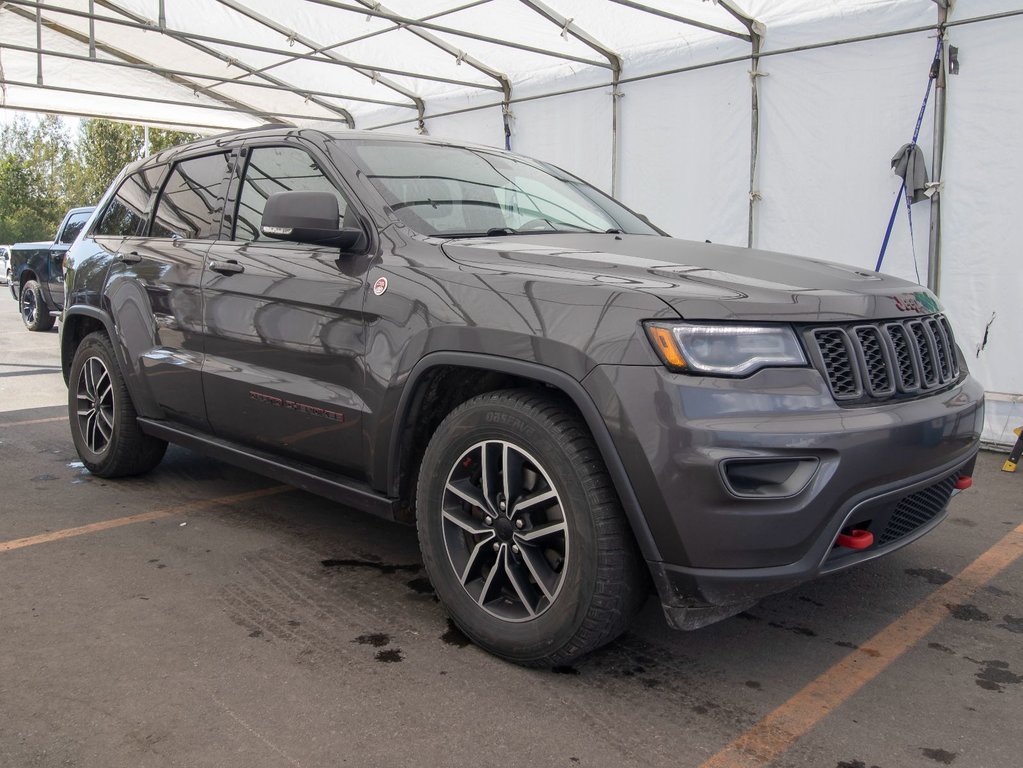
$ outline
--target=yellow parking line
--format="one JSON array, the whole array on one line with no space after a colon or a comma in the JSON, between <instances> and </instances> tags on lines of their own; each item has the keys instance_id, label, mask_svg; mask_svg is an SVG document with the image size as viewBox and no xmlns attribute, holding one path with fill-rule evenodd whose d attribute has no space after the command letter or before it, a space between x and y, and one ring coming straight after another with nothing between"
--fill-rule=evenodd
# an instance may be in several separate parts
<instances>
[{"instance_id":1,"label":"yellow parking line","mask_svg":"<svg viewBox=\"0 0 1023 768\"><path fill-rule=\"evenodd\" d=\"M0 542L0 553L6 552L39 544L47 543L136 523L151 521L202 510L216 505L230 505L294 490L291 486L282 485L239 494L191 502L163 510L148 512L50 532L29 537Z\"/></svg>"},{"instance_id":2,"label":"yellow parking line","mask_svg":"<svg viewBox=\"0 0 1023 768\"><path fill-rule=\"evenodd\" d=\"M769 764L834 710L877 676L903 653L927 635L948 613L948 606L961 603L974 592L1023 555L1023 525L1020 525L975 560L955 577L849 654L705 762L700 768L754 768Z\"/></svg>"},{"instance_id":3,"label":"yellow parking line","mask_svg":"<svg viewBox=\"0 0 1023 768\"><path fill-rule=\"evenodd\" d=\"M52 417L5 423L0 421L0 427L15 427L54 422L67 420L67 415L64 416Z\"/></svg>"}]
</instances>

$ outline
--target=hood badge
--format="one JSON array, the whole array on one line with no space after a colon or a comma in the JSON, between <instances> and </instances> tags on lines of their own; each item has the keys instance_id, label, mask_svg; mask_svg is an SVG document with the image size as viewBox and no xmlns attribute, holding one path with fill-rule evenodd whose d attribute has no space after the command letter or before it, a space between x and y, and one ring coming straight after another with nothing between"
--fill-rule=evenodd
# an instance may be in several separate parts
<instances>
[{"instance_id":1,"label":"hood badge","mask_svg":"<svg viewBox=\"0 0 1023 768\"><path fill-rule=\"evenodd\" d=\"M375 295L380 296L386 291L388 286L388 282L386 277L380 277L374 282L373 287L373 291Z\"/></svg>"}]
</instances>

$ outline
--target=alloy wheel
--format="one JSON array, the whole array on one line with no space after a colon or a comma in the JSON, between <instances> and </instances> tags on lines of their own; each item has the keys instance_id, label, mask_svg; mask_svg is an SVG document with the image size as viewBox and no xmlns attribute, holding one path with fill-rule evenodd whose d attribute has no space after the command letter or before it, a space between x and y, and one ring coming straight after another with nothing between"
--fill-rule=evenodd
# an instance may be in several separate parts
<instances>
[{"instance_id":1,"label":"alloy wheel","mask_svg":"<svg viewBox=\"0 0 1023 768\"><path fill-rule=\"evenodd\" d=\"M37 299L34 291L29 291L23 290L20 300L22 316L24 321L27 325L33 324L36 319L36 314L39 310Z\"/></svg>"},{"instance_id":2,"label":"alloy wheel","mask_svg":"<svg viewBox=\"0 0 1023 768\"><path fill-rule=\"evenodd\" d=\"M569 550L569 534L561 498L549 475L537 460L521 447L505 440L489 440L473 445L460 456L448 474L442 499L442 526L448 561L463 589L487 613L504 621L519 622L535 619L553 605L562 587Z\"/></svg>"},{"instance_id":3,"label":"alloy wheel","mask_svg":"<svg viewBox=\"0 0 1023 768\"><path fill-rule=\"evenodd\" d=\"M76 389L78 423L88 449L97 455L103 453L109 445L114 431L114 409L113 386L109 371L103 361L98 357L93 356L86 360L80 371Z\"/></svg>"}]
</instances>

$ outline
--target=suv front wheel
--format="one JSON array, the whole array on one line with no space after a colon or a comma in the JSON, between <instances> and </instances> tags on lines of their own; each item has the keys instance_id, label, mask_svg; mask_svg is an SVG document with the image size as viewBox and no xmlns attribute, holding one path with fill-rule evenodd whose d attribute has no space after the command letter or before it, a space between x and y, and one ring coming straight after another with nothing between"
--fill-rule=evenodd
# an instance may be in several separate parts
<instances>
[{"instance_id":1,"label":"suv front wheel","mask_svg":"<svg viewBox=\"0 0 1023 768\"><path fill-rule=\"evenodd\" d=\"M556 666L568 663L618 637L648 595L645 568L597 448L577 413L561 400L527 390L508 390L477 396L458 407L439 425L424 455L417 492L417 522L425 566L435 590L457 626L479 646L510 661L530 666Z\"/></svg>"}]
</instances>

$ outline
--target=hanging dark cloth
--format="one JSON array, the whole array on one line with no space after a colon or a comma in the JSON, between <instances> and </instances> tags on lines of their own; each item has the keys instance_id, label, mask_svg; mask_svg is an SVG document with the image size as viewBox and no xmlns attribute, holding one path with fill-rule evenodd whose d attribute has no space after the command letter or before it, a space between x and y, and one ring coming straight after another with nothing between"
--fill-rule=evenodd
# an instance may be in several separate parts
<instances>
[{"instance_id":1,"label":"hanging dark cloth","mask_svg":"<svg viewBox=\"0 0 1023 768\"><path fill-rule=\"evenodd\" d=\"M918 145L909 142L901 147L891 160L891 166L895 174L903 179L906 184L906 194L913 204L928 199L926 193L929 180L923 153Z\"/></svg>"}]
</instances>

